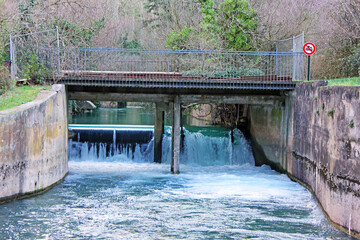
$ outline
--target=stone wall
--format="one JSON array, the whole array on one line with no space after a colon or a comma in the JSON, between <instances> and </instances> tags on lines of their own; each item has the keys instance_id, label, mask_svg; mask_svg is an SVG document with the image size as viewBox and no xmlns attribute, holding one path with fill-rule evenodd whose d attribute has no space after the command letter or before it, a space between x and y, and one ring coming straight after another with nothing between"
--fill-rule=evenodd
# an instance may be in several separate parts
<instances>
[{"instance_id":1,"label":"stone wall","mask_svg":"<svg viewBox=\"0 0 360 240\"><path fill-rule=\"evenodd\" d=\"M0 202L10 200L15 198L40 192L46 190L50 187L63 179L66 175L68 171L67 134L67 122L66 99L65 89L63 85L54 85L50 91L42 91L34 101L5 111L0 111Z\"/></svg>"},{"instance_id":2,"label":"stone wall","mask_svg":"<svg viewBox=\"0 0 360 240\"><path fill-rule=\"evenodd\" d=\"M287 102L284 106L270 107L251 107L249 111L250 133L253 139L256 156L260 163L269 163L279 170L287 172L289 176L303 184L313 192L327 217L335 226L355 236L360 237L360 113L360 87L324 86L324 82L316 83L299 83L293 97L288 97Z\"/></svg>"}]
</instances>

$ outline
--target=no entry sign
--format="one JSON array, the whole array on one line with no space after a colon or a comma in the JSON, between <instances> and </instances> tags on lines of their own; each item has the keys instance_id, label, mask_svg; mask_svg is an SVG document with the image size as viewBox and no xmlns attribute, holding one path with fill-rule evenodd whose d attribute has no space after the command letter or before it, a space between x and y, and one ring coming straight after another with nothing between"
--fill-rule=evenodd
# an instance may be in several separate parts
<instances>
[{"instance_id":1,"label":"no entry sign","mask_svg":"<svg viewBox=\"0 0 360 240\"><path fill-rule=\"evenodd\" d=\"M303 50L306 55L310 55L309 56L314 54L316 50L316 48L314 44L310 42L308 42L304 44L303 49Z\"/></svg>"}]
</instances>

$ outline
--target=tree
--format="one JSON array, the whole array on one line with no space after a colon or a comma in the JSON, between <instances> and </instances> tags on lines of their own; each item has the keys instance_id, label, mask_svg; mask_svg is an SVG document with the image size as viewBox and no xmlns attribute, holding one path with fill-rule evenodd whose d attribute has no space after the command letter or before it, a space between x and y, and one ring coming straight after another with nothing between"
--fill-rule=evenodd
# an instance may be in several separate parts
<instances>
[{"instance_id":1,"label":"tree","mask_svg":"<svg viewBox=\"0 0 360 240\"><path fill-rule=\"evenodd\" d=\"M339 49L342 56L343 61L341 69L342 73L347 77L360 76L360 0L350 0L346 2L339 1L338 5L339 11L334 10L334 15L338 17L336 22L339 28L338 37L341 41L340 46L344 46Z\"/></svg>"},{"instance_id":2,"label":"tree","mask_svg":"<svg viewBox=\"0 0 360 240\"><path fill-rule=\"evenodd\" d=\"M219 28L220 32L219 33L220 37L224 40L226 48L236 50L250 50L255 48L254 37L258 24L258 20L256 11L251 8L246 0L226 0L220 4L219 9L219 13L220 17L218 23Z\"/></svg>"},{"instance_id":3,"label":"tree","mask_svg":"<svg viewBox=\"0 0 360 240\"><path fill-rule=\"evenodd\" d=\"M257 29L258 21L256 11L251 8L246 0L225 0L218 5L214 0L198 0L201 6L202 20L194 27L183 26L180 31L176 30L172 31L168 36L167 47L175 49L185 49L192 44L188 41L195 41L197 38L201 45L208 48L234 50L250 50L255 48L254 38L255 30Z\"/></svg>"},{"instance_id":4,"label":"tree","mask_svg":"<svg viewBox=\"0 0 360 240\"><path fill-rule=\"evenodd\" d=\"M189 44L190 42L194 40L193 36L197 35L199 33L191 27L189 28L185 26L180 32L175 31L175 30L168 34L168 38L166 41L166 47L175 50L182 50L189 49L191 48Z\"/></svg>"}]
</instances>

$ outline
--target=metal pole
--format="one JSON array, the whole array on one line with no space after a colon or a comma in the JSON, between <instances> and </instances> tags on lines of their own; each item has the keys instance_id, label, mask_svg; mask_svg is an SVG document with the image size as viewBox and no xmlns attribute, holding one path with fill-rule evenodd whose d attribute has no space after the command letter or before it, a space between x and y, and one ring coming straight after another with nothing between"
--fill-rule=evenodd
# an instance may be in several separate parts
<instances>
[{"instance_id":1,"label":"metal pole","mask_svg":"<svg viewBox=\"0 0 360 240\"><path fill-rule=\"evenodd\" d=\"M15 78L15 64L13 50L13 43L11 34L9 35L10 43L10 58L11 70L10 68L11 74L11 79L14 80Z\"/></svg>"},{"instance_id":2,"label":"metal pole","mask_svg":"<svg viewBox=\"0 0 360 240\"><path fill-rule=\"evenodd\" d=\"M60 49L59 34L59 30L57 25L56 27L56 34L57 40L58 56L58 67L57 65L58 74L60 74L60 51L59 47Z\"/></svg>"},{"instance_id":3,"label":"metal pole","mask_svg":"<svg viewBox=\"0 0 360 240\"><path fill-rule=\"evenodd\" d=\"M305 76L305 71L304 73L305 69L305 63L304 58L303 58L299 56L299 57L301 60L301 68L302 66L301 70L302 68L301 73L301 80L303 80ZM301 45L302 47L305 43L304 35L304 31L303 30L302 35Z\"/></svg>"},{"instance_id":4,"label":"metal pole","mask_svg":"<svg viewBox=\"0 0 360 240\"><path fill-rule=\"evenodd\" d=\"M293 52L292 56L293 68L293 79L295 80L297 78L296 69L296 60L295 53L297 49L296 48L295 36L293 36L293 49L292 53Z\"/></svg>"},{"instance_id":5,"label":"metal pole","mask_svg":"<svg viewBox=\"0 0 360 240\"><path fill-rule=\"evenodd\" d=\"M310 81L310 62L311 64L310 59L310 54L308 57L308 67L307 80Z\"/></svg>"},{"instance_id":6,"label":"metal pole","mask_svg":"<svg viewBox=\"0 0 360 240\"><path fill-rule=\"evenodd\" d=\"M276 48L275 63L275 75L278 75L278 41L276 41Z\"/></svg>"}]
</instances>

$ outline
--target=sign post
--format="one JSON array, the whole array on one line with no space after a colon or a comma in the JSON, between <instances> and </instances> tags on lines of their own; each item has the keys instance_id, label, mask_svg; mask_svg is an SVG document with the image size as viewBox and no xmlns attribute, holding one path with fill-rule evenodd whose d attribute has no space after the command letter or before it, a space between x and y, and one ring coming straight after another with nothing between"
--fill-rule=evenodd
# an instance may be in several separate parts
<instances>
[{"instance_id":1,"label":"sign post","mask_svg":"<svg viewBox=\"0 0 360 240\"><path fill-rule=\"evenodd\" d=\"M310 42L308 42L304 44L303 49L304 52L307 56L308 54L308 66L307 79L309 82L310 78L310 56L314 54L316 50L316 46L312 43Z\"/></svg>"}]
</instances>

